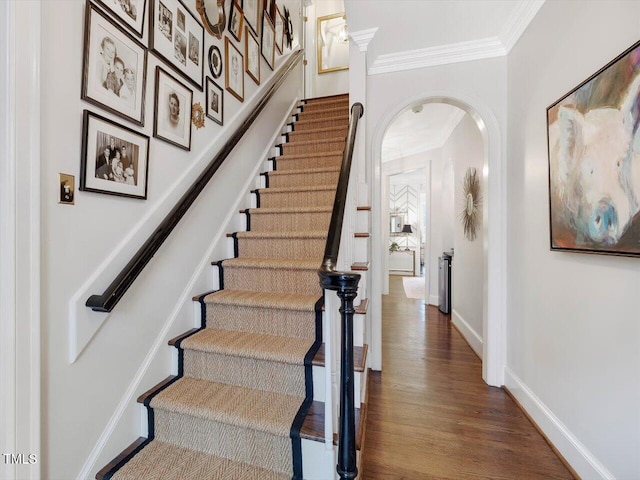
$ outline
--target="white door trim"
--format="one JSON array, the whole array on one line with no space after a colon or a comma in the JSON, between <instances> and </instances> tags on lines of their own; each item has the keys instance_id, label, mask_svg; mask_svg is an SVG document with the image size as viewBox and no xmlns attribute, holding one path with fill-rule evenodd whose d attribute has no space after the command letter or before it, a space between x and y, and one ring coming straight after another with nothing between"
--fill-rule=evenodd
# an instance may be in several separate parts
<instances>
[{"instance_id":1,"label":"white door trim","mask_svg":"<svg viewBox=\"0 0 640 480\"><path fill-rule=\"evenodd\" d=\"M14 459L7 457L0 458L0 478L39 479L41 470L40 439L41 376L40 355L40 142L40 17L41 6L39 1L23 2L0 2L0 100L3 105L0 117L0 329L2 391L0 398L2 425L2 452L15 455Z\"/></svg>"},{"instance_id":2,"label":"white door trim","mask_svg":"<svg viewBox=\"0 0 640 480\"><path fill-rule=\"evenodd\" d=\"M488 385L503 386L506 360L506 195L505 140L494 114L481 100L458 91L443 90L424 93L405 100L383 116L376 127L371 142L371 169L373 173L372 232L372 265L382 265L386 250L381 241L383 229L387 226L382 220L381 156L382 142L386 130L398 114L417 102L428 103L445 103L461 108L472 116L479 128L484 140L484 183L487 187L483 210L484 246L483 359L483 378ZM381 350L382 329L381 320L381 296L383 281L380 268L372 279L372 297L370 306L372 318L372 368L380 370L382 365Z\"/></svg>"}]
</instances>

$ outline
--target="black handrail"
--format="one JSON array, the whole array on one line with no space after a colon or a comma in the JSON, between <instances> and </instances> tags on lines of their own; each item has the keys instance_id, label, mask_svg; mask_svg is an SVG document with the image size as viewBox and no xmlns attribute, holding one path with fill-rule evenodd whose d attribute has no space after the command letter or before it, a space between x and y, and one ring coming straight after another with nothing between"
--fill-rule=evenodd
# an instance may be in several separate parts
<instances>
[{"instance_id":1,"label":"black handrail","mask_svg":"<svg viewBox=\"0 0 640 480\"><path fill-rule=\"evenodd\" d=\"M354 390L353 330L354 300L357 295L358 284L361 276L355 273L337 271L336 267L347 195L354 146L358 122L364 113L362 103L354 103L351 109L351 117L332 214L323 262L318 272L322 288L335 291L340 299L341 331L340 401L340 410L338 444L338 457L337 472L341 479L353 479L357 477Z\"/></svg>"},{"instance_id":2,"label":"black handrail","mask_svg":"<svg viewBox=\"0 0 640 480\"><path fill-rule=\"evenodd\" d=\"M287 61L280 69L272 83L255 108L222 147L220 151L154 231L119 274L101 295L92 295L86 302L86 306L95 311L110 312L120 300L178 223L237 144L253 123L288 75L302 58L302 50L299 49L291 55Z\"/></svg>"}]
</instances>

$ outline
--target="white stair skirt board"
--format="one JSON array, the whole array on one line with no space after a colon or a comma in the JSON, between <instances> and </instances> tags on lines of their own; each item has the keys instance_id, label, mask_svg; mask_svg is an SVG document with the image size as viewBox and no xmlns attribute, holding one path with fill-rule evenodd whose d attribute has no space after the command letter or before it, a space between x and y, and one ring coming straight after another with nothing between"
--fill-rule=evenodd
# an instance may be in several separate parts
<instances>
[{"instance_id":1,"label":"white stair skirt board","mask_svg":"<svg viewBox=\"0 0 640 480\"><path fill-rule=\"evenodd\" d=\"M325 449L325 442L319 442L307 439L302 439L301 445L302 449L303 475L305 480L330 480L337 477L335 470L336 458L336 452L335 448Z\"/></svg>"},{"instance_id":2,"label":"white stair skirt board","mask_svg":"<svg viewBox=\"0 0 640 480\"><path fill-rule=\"evenodd\" d=\"M547 438L566 460L580 477L586 479L616 480L614 476L598 460L554 414L522 381L507 365L505 369L505 386L516 399L541 430L543 431Z\"/></svg>"},{"instance_id":3,"label":"white stair skirt board","mask_svg":"<svg viewBox=\"0 0 640 480\"><path fill-rule=\"evenodd\" d=\"M481 360L483 357L483 339L464 319L454 308L452 311L452 321L454 325L458 330L466 341L478 356Z\"/></svg>"}]
</instances>

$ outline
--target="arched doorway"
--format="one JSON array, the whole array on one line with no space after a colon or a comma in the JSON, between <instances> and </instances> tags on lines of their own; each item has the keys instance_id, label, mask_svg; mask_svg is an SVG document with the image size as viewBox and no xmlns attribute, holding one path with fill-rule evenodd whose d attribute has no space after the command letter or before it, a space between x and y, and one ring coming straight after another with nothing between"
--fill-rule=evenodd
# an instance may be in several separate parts
<instances>
[{"instance_id":1,"label":"arched doorway","mask_svg":"<svg viewBox=\"0 0 640 480\"><path fill-rule=\"evenodd\" d=\"M475 122L483 139L484 153L482 174L486 191L483 197L483 258L484 271L482 351L483 369L483 378L489 385L500 386L504 384L504 368L506 361L506 250L506 176L503 164L504 151L503 138L493 112L480 101L460 93L460 92L427 93L406 99L387 112L376 125L370 147L370 162L373 183L372 214L372 261L374 265L382 265L387 246L383 242L384 236L380 234L387 225L383 217L381 175L382 142L386 131L398 115L415 104L442 103L457 107L465 111ZM382 269L378 269L372 279L372 292L371 365L373 369L382 369L381 342L382 338L381 313L381 295L383 287Z\"/></svg>"}]
</instances>

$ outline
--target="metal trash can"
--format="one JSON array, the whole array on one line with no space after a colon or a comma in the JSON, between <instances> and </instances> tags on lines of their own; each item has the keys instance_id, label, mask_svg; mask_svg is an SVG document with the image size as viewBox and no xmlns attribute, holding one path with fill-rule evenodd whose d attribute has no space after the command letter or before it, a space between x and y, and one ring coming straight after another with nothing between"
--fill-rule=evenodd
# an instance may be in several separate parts
<instances>
[{"instance_id":1,"label":"metal trash can","mask_svg":"<svg viewBox=\"0 0 640 480\"><path fill-rule=\"evenodd\" d=\"M453 251L449 252L443 252L442 256L439 259L439 309L442 313L451 314L451 269L452 265Z\"/></svg>"}]
</instances>

